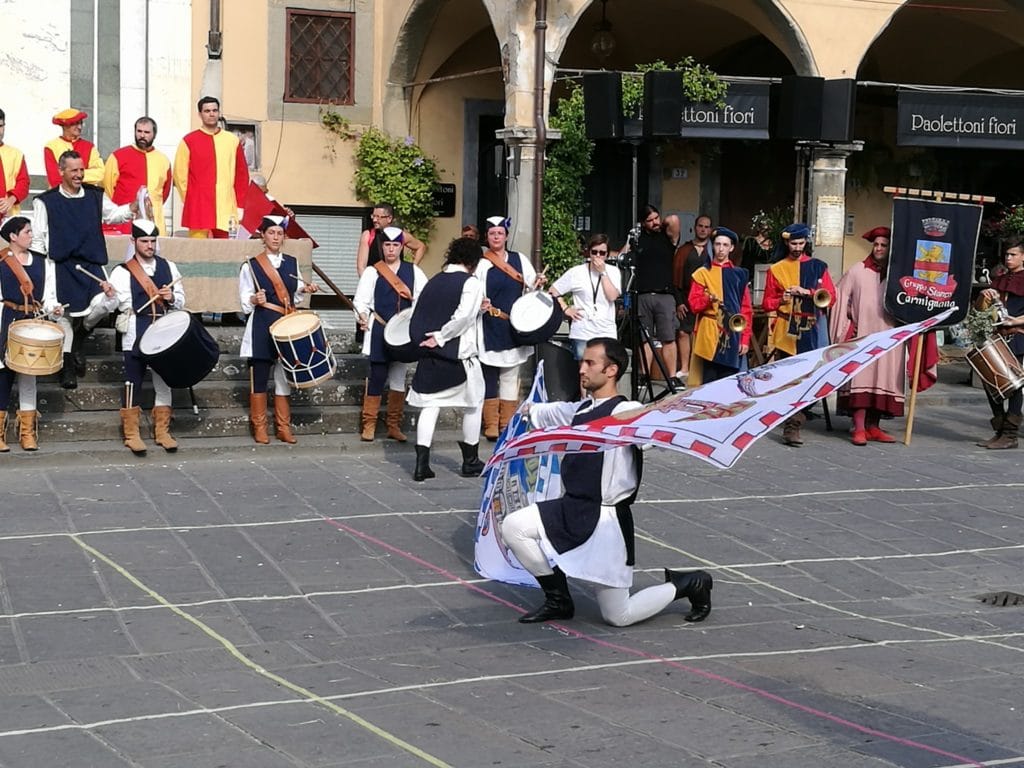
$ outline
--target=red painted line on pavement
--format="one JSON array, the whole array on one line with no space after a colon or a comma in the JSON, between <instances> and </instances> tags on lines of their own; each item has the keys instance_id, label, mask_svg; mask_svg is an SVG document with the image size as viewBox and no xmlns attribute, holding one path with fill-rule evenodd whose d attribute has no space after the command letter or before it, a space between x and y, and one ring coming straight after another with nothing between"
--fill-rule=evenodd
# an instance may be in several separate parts
<instances>
[{"instance_id":1,"label":"red painted line on pavement","mask_svg":"<svg viewBox=\"0 0 1024 768\"><path fill-rule=\"evenodd\" d=\"M546 624L566 634L602 647L660 663L705 679L715 681L736 689L751 693L787 707L856 731L900 745L954 760L960 763L978 768L985 768L984 764L971 758L865 726L736 680L690 666L638 649L607 641L564 625L553 622ZM324 521L336 528L413 562L459 584L469 590L523 614L527 611L481 587L471 583L448 570L427 561L410 552L398 548L376 537L353 528L329 517L323 516Z\"/></svg>"}]
</instances>

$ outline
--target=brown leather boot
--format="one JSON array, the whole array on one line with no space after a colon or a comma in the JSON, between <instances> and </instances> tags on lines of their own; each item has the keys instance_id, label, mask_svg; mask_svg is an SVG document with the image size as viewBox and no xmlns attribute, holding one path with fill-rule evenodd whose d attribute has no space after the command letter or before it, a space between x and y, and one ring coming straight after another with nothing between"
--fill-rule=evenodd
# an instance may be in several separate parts
<instances>
[{"instance_id":1,"label":"brown leather boot","mask_svg":"<svg viewBox=\"0 0 1024 768\"><path fill-rule=\"evenodd\" d=\"M130 408L124 408L120 409L120 413L124 438L124 445L128 447L136 456L145 456L147 452L147 448L141 438L140 429L141 408L138 406Z\"/></svg>"},{"instance_id":2,"label":"brown leather boot","mask_svg":"<svg viewBox=\"0 0 1024 768\"><path fill-rule=\"evenodd\" d=\"M783 429L782 439L785 444L794 447L804 445L801 434L802 420L792 417L784 422Z\"/></svg>"},{"instance_id":3,"label":"brown leather boot","mask_svg":"<svg viewBox=\"0 0 1024 768\"><path fill-rule=\"evenodd\" d=\"M499 400L499 433L505 429L518 407L518 402L514 400Z\"/></svg>"},{"instance_id":4,"label":"brown leather boot","mask_svg":"<svg viewBox=\"0 0 1024 768\"><path fill-rule=\"evenodd\" d=\"M989 443L986 447L992 450L1015 449L1018 447L1018 433L1022 418L1020 414L1009 414L1005 417L1001 433L997 439Z\"/></svg>"},{"instance_id":5,"label":"brown leather boot","mask_svg":"<svg viewBox=\"0 0 1024 768\"><path fill-rule=\"evenodd\" d=\"M495 398L484 399L482 412L483 428L484 437L491 442L495 442L499 435L499 400Z\"/></svg>"},{"instance_id":6,"label":"brown leather boot","mask_svg":"<svg viewBox=\"0 0 1024 768\"><path fill-rule=\"evenodd\" d=\"M19 440L21 448L26 451L34 451L38 450L37 434L37 411L32 410L30 411L17 411L16 416L19 434Z\"/></svg>"},{"instance_id":7,"label":"brown leather boot","mask_svg":"<svg viewBox=\"0 0 1024 768\"><path fill-rule=\"evenodd\" d=\"M406 396L405 391L399 391L389 390L386 415L387 437L400 442L407 442L407 437L401 430L401 424L404 412L404 407Z\"/></svg>"},{"instance_id":8,"label":"brown leather boot","mask_svg":"<svg viewBox=\"0 0 1024 768\"><path fill-rule=\"evenodd\" d=\"M361 418L361 427L360 440L370 442L374 440L377 421L380 408L381 399L381 395L373 396L365 394L363 400Z\"/></svg>"},{"instance_id":9,"label":"brown leather boot","mask_svg":"<svg viewBox=\"0 0 1024 768\"><path fill-rule=\"evenodd\" d=\"M9 452L10 448L5 441L6 426L8 417L8 413L5 411L0 412L0 452Z\"/></svg>"},{"instance_id":10,"label":"brown leather boot","mask_svg":"<svg viewBox=\"0 0 1024 768\"><path fill-rule=\"evenodd\" d=\"M273 403L274 407L275 430L277 439L288 444L295 444L297 441L292 431L291 422L290 400L288 396L280 395L275 395Z\"/></svg>"},{"instance_id":11,"label":"brown leather boot","mask_svg":"<svg viewBox=\"0 0 1024 768\"><path fill-rule=\"evenodd\" d=\"M269 444L269 437L267 429L267 393L250 393L250 423L254 441L259 444Z\"/></svg>"},{"instance_id":12,"label":"brown leather boot","mask_svg":"<svg viewBox=\"0 0 1024 768\"><path fill-rule=\"evenodd\" d=\"M155 406L151 413L153 424L155 442L166 451L170 453L176 452L178 445L177 441L173 438L169 430L172 416L172 408L169 406Z\"/></svg>"},{"instance_id":13,"label":"brown leather boot","mask_svg":"<svg viewBox=\"0 0 1024 768\"><path fill-rule=\"evenodd\" d=\"M989 448L991 445L999 440L1003 428L1005 417L1003 414L998 416L994 416L990 419L990 423L994 431L994 435L990 438L976 442L976 445L980 447Z\"/></svg>"}]
</instances>

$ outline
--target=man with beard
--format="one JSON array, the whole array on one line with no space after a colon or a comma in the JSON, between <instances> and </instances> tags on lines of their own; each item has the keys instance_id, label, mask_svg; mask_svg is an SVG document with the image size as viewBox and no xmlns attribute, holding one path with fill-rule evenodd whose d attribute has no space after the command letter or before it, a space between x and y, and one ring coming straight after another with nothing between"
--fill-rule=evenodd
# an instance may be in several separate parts
<instances>
[{"instance_id":1,"label":"man with beard","mask_svg":"<svg viewBox=\"0 0 1024 768\"><path fill-rule=\"evenodd\" d=\"M103 183L104 191L116 205L127 204L137 200L141 188L146 188L151 209L142 211L143 215L157 225L159 235L164 235L164 203L170 195L172 179L170 159L153 147L158 127L152 118L143 115L134 123L135 143L115 150L106 161ZM128 234L132 231L130 224L118 226L118 231Z\"/></svg>"},{"instance_id":2,"label":"man with beard","mask_svg":"<svg viewBox=\"0 0 1024 768\"><path fill-rule=\"evenodd\" d=\"M785 228L781 234L785 247L785 256L771 266L767 274L763 305L764 311L777 313L770 336L776 360L827 346L829 342L826 311L835 301L835 288L825 262L812 257L805 252L809 230L806 224L796 223ZM802 411L785 420L783 428L783 442L791 446L802 446L801 428L806 419L806 413ZM815 295L822 290L828 291L828 304L818 307L814 302Z\"/></svg>"},{"instance_id":3,"label":"man with beard","mask_svg":"<svg viewBox=\"0 0 1024 768\"><path fill-rule=\"evenodd\" d=\"M980 298L990 301L1001 300L1010 318L1002 326L1009 335L1008 342L1011 350L1019 362L1024 354L1024 285L1024 240L1012 244L1004 253L1004 261L1007 271L993 279L991 287L983 290ZM1005 400L998 399L986 388L986 393L993 416L991 422L996 435L977 444L983 447L997 450L1018 448L1018 434L1022 418L1022 407L1024 396L1021 389L1017 389Z\"/></svg>"},{"instance_id":4,"label":"man with beard","mask_svg":"<svg viewBox=\"0 0 1024 768\"><path fill-rule=\"evenodd\" d=\"M684 301L684 306L679 312L679 329L677 335L678 366L676 376L685 382L689 369L691 346L691 337L696 326L695 312L688 302L693 274L700 268L706 265L713 257L711 241L712 225L711 217L701 214L694 222L694 239L679 246L675 253L673 261L673 281Z\"/></svg>"},{"instance_id":5,"label":"man with beard","mask_svg":"<svg viewBox=\"0 0 1024 768\"><path fill-rule=\"evenodd\" d=\"M634 559L634 532L631 508L639 486L642 463L640 449L624 447L602 452L567 454L561 458L561 480L564 492L561 497L532 504L507 515L500 525L503 539L524 568L537 578L546 598L541 607L520 617L521 624L572 619L575 608L567 583L567 575L596 584L598 605L605 621L614 626L627 626L654 616L678 598L688 598L692 608L683 618L690 622L702 622L711 612L712 577L706 572L664 570L664 583L650 586L631 595ZM641 407L640 403L628 401L617 392L617 383L625 371L629 354L617 339L597 337L588 341L579 368L581 389L589 396L581 402L530 403L527 407L531 426L538 428L583 424Z\"/></svg>"},{"instance_id":6,"label":"man with beard","mask_svg":"<svg viewBox=\"0 0 1024 768\"><path fill-rule=\"evenodd\" d=\"M884 303L891 233L889 228L879 226L864 234L863 238L871 244L871 253L867 258L851 267L842 277L837 287L837 299L830 318L831 339L836 343L864 336L897 326L894 320L885 310ZM880 428L879 423L882 417L901 417L904 411L905 364L903 346L892 350L856 375L838 391L838 412L851 414L853 422L852 443L861 447L869 441L892 443L897 440Z\"/></svg>"},{"instance_id":7,"label":"man with beard","mask_svg":"<svg viewBox=\"0 0 1024 768\"><path fill-rule=\"evenodd\" d=\"M663 222L659 210L651 204L646 204L638 211L641 230L636 246L634 290L638 296L638 318L650 336L650 343L643 345L643 354L650 372L655 346L673 386L681 387L683 383L672 375L676 367L676 316L685 311L682 295L673 282L673 261L680 229L678 217L671 214ZM630 252L628 243L619 255Z\"/></svg>"}]
</instances>

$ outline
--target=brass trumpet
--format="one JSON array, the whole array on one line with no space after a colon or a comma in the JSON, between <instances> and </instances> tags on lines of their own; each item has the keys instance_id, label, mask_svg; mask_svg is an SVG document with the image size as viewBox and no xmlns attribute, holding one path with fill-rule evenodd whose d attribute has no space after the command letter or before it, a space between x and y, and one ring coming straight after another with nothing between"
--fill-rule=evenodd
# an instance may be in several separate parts
<instances>
[{"instance_id":1,"label":"brass trumpet","mask_svg":"<svg viewBox=\"0 0 1024 768\"><path fill-rule=\"evenodd\" d=\"M730 316L728 320L728 327L731 332L742 333L747 328L747 319L741 314L737 313Z\"/></svg>"},{"instance_id":2,"label":"brass trumpet","mask_svg":"<svg viewBox=\"0 0 1024 768\"><path fill-rule=\"evenodd\" d=\"M815 307L819 309L825 309L831 304L831 296L828 290L822 288L815 291L812 298L812 301Z\"/></svg>"}]
</instances>

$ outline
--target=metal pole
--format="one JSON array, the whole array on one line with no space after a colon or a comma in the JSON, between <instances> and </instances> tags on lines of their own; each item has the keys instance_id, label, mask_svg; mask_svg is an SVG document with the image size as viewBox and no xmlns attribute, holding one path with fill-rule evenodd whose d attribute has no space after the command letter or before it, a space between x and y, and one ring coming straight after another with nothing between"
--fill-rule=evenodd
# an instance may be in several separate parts
<instances>
[{"instance_id":1,"label":"metal pole","mask_svg":"<svg viewBox=\"0 0 1024 768\"><path fill-rule=\"evenodd\" d=\"M542 270L542 214L546 143L547 139L545 115L546 27L547 0L536 0L535 48L535 148L533 187L533 247L532 262L537 271Z\"/></svg>"}]
</instances>

